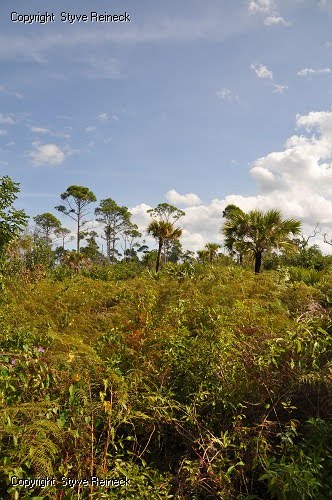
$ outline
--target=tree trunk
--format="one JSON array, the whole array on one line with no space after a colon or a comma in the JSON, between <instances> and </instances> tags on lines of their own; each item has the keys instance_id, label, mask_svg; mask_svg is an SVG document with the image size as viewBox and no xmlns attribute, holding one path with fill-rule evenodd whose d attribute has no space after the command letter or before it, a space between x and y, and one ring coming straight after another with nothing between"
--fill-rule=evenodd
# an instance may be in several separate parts
<instances>
[{"instance_id":1,"label":"tree trunk","mask_svg":"<svg viewBox=\"0 0 332 500\"><path fill-rule=\"evenodd\" d=\"M255 255L255 272L257 275L260 271L262 262L262 252L256 252Z\"/></svg>"},{"instance_id":2,"label":"tree trunk","mask_svg":"<svg viewBox=\"0 0 332 500\"><path fill-rule=\"evenodd\" d=\"M157 256L156 267L156 272L160 271L159 270L160 264L161 254L163 243L163 242L160 238L159 240L158 252Z\"/></svg>"},{"instance_id":3,"label":"tree trunk","mask_svg":"<svg viewBox=\"0 0 332 500\"><path fill-rule=\"evenodd\" d=\"M108 225L106 225L104 229L105 238L106 242L106 255L108 263L111 264L111 238L110 229Z\"/></svg>"},{"instance_id":4,"label":"tree trunk","mask_svg":"<svg viewBox=\"0 0 332 500\"><path fill-rule=\"evenodd\" d=\"M112 265L114 265L115 261L115 236L112 241Z\"/></svg>"},{"instance_id":5,"label":"tree trunk","mask_svg":"<svg viewBox=\"0 0 332 500\"><path fill-rule=\"evenodd\" d=\"M79 254L80 250L80 217L78 214L77 223L77 254Z\"/></svg>"},{"instance_id":6,"label":"tree trunk","mask_svg":"<svg viewBox=\"0 0 332 500\"><path fill-rule=\"evenodd\" d=\"M111 257L110 253L111 255L110 244L110 240L108 236L106 234L106 244L107 248L106 249L107 258L109 265L111 262Z\"/></svg>"},{"instance_id":7,"label":"tree trunk","mask_svg":"<svg viewBox=\"0 0 332 500\"><path fill-rule=\"evenodd\" d=\"M164 244L164 264L166 264L168 259L168 248L169 242L167 239Z\"/></svg>"}]
</instances>

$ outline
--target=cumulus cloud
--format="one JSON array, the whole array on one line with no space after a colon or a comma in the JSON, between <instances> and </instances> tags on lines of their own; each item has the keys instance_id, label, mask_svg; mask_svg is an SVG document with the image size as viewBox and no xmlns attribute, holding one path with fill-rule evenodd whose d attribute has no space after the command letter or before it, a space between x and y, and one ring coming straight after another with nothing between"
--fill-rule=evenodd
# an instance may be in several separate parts
<instances>
[{"instance_id":1,"label":"cumulus cloud","mask_svg":"<svg viewBox=\"0 0 332 500\"><path fill-rule=\"evenodd\" d=\"M332 71L330 68L326 67L324 68L320 68L316 69L310 68L305 68L299 71L298 71L297 75L300 76L316 75L323 74L330 74Z\"/></svg>"},{"instance_id":2,"label":"cumulus cloud","mask_svg":"<svg viewBox=\"0 0 332 500\"><path fill-rule=\"evenodd\" d=\"M270 70L265 66L261 64L251 64L251 68L256 74L258 78L267 79L273 79L273 74L271 70Z\"/></svg>"},{"instance_id":3,"label":"cumulus cloud","mask_svg":"<svg viewBox=\"0 0 332 500\"><path fill-rule=\"evenodd\" d=\"M176 190L172 189L166 193L166 199L172 204L186 206L191 206L200 204L201 202L200 198L195 194L194 193L182 194L178 193Z\"/></svg>"},{"instance_id":4,"label":"cumulus cloud","mask_svg":"<svg viewBox=\"0 0 332 500\"><path fill-rule=\"evenodd\" d=\"M307 115L296 115L297 123L298 128L304 127L308 133L309 131L315 130L319 133L321 133L323 137L326 137L331 143L332 137L332 128L331 111L321 111L317 112L311 112Z\"/></svg>"},{"instance_id":5,"label":"cumulus cloud","mask_svg":"<svg viewBox=\"0 0 332 500\"><path fill-rule=\"evenodd\" d=\"M227 204L235 204L245 211L258 208L264 211L273 208L280 208L284 217L292 217L300 219L304 225L304 231L308 235L318 220L322 228L321 234L327 233L332 237L332 111L319 111L296 116L296 126L298 133L288 138L283 148L279 151L271 152L265 156L257 159L251 166L250 174L257 183L257 194L253 196L247 196L232 194L221 199L214 199L209 203L205 204L198 202L199 196L192 193L188 195L181 195L173 189L166 194L166 199L176 204L180 201L179 197L187 197L186 215L179 220L179 225L183 230L182 243L185 249L196 250L200 249L208 242L222 242L220 231L223 222L222 213ZM134 220L139 226L141 230L145 231L150 219L146 211L150 206L142 204L131 209L134 216ZM324 249L322 237L318 236L317 242Z\"/></svg>"},{"instance_id":6,"label":"cumulus cloud","mask_svg":"<svg viewBox=\"0 0 332 500\"><path fill-rule=\"evenodd\" d=\"M88 133L90 133L96 130L96 127L94 126L89 126L85 128L85 132Z\"/></svg>"},{"instance_id":7,"label":"cumulus cloud","mask_svg":"<svg viewBox=\"0 0 332 500\"><path fill-rule=\"evenodd\" d=\"M44 165L54 165L54 166L62 164L65 158L65 154L57 145L53 144L41 144L37 142L32 143L34 150L29 153L31 160L33 165L37 166Z\"/></svg>"},{"instance_id":8,"label":"cumulus cloud","mask_svg":"<svg viewBox=\"0 0 332 500\"><path fill-rule=\"evenodd\" d=\"M318 220L323 223L332 222L332 204L330 200L332 193L332 112L313 112L306 115L297 117L297 128L305 128L307 132L315 132L309 137L302 135L294 135L287 140L284 151L271 153L265 157L257 159L251 170L251 174L256 180L263 195L271 199L275 206L283 207L287 212L308 222Z\"/></svg>"}]
</instances>

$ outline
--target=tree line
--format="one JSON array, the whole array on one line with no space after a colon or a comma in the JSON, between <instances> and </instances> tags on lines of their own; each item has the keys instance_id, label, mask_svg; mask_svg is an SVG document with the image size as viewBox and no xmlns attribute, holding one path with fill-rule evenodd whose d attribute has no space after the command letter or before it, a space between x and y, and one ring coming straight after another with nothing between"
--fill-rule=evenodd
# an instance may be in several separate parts
<instances>
[{"instance_id":1,"label":"tree line","mask_svg":"<svg viewBox=\"0 0 332 500\"><path fill-rule=\"evenodd\" d=\"M141 260L147 264L154 262L156 273L167 261L182 262L194 259L194 252L183 251L180 240L183 230L177 223L186 213L169 203L160 203L154 208L148 210L151 220L146 229L146 234L152 236L157 241L157 250L152 250L146 245L138 226L131 221L132 215L127 207L118 205L112 198L103 199L92 213L91 205L97 202L96 196L88 187L71 185L60 196L62 203L54 208L75 223L76 243L76 251L68 251L65 247L73 238L71 230L63 226L58 218L49 212L36 215L33 219L35 224L34 237L40 239L49 249L56 240L62 243L56 248L57 256L64 260L78 262L84 258L101 263L115 264L122 255L123 260L138 259L138 252L142 256ZM242 265L244 258L252 257L254 261L254 272L261 272L263 255L272 252L293 252L299 249L297 236L301 235L301 222L295 219L283 219L280 210L274 209L265 212L256 209L246 213L235 205L228 205L221 215L221 233L224 238L224 246L228 255ZM0 251L3 253L10 242L22 234L27 225L29 218L25 211L15 209L14 204L19 192L19 184L7 176L0 178ZM220 255L220 243L207 243L204 249L197 251L197 261L213 263ZM100 236L105 241L106 251L101 250L96 240ZM102 229L100 235L95 229ZM97 227L91 226L93 220ZM87 245L82 246L83 239ZM122 249L123 254L119 250L119 244Z\"/></svg>"}]
</instances>

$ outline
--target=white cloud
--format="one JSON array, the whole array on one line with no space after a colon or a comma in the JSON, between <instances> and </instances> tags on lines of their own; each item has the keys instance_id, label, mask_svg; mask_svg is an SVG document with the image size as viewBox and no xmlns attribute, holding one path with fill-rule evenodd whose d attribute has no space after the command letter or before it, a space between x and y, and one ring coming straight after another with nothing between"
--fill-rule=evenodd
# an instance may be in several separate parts
<instances>
[{"instance_id":1,"label":"white cloud","mask_svg":"<svg viewBox=\"0 0 332 500\"><path fill-rule=\"evenodd\" d=\"M275 88L274 93L283 94L286 89L287 91L288 87L285 85L279 84L275 84L274 86Z\"/></svg>"},{"instance_id":2,"label":"white cloud","mask_svg":"<svg viewBox=\"0 0 332 500\"><path fill-rule=\"evenodd\" d=\"M282 16L276 15L272 15L265 18L264 23L266 26L281 25L287 27L289 27L293 24L289 21L286 21Z\"/></svg>"},{"instance_id":3,"label":"white cloud","mask_svg":"<svg viewBox=\"0 0 332 500\"><path fill-rule=\"evenodd\" d=\"M12 116L10 115L8 115L0 114L0 124L4 124L13 125L15 122Z\"/></svg>"},{"instance_id":4,"label":"white cloud","mask_svg":"<svg viewBox=\"0 0 332 500\"><path fill-rule=\"evenodd\" d=\"M221 90L217 91L217 97L224 100L230 100L232 96L232 92L231 90L226 88L222 88Z\"/></svg>"},{"instance_id":5,"label":"white cloud","mask_svg":"<svg viewBox=\"0 0 332 500\"><path fill-rule=\"evenodd\" d=\"M85 132L88 133L90 133L96 130L96 127L94 126L89 126L85 128Z\"/></svg>"},{"instance_id":6,"label":"white cloud","mask_svg":"<svg viewBox=\"0 0 332 500\"><path fill-rule=\"evenodd\" d=\"M172 204L186 206L191 206L200 204L201 202L200 198L195 194L193 193L183 194L183 195L177 192L176 190L172 189L166 193L166 199Z\"/></svg>"},{"instance_id":7,"label":"white cloud","mask_svg":"<svg viewBox=\"0 0 332 500\"><path fill-rule=\"evenodd\" d=\"M251 68L256 74L258 78L267 79L273 79L273 74L271 70L270 70L265 66L261 64L251 64Z\"/></svg>"},{"instance_id":8,"label":"white cloud","mask_svg":"<svg viewBox=\"0 0 332 500\"><path fill-rule=\"evenodd\" d=\"M104 112L102 113L101 113L97 116L97 120L101 122L107 122L109 120L109 116L108 113Z\"/></svg>"},{"instance_id":9,"label":"white cloud","mask_svg":"<svg viewBox=\"0 0 332 500\"><path fill-rule=\"evenodd\" d=\"M62 164L65 158L65 154L57 145L53 144L41 144L37 142L32 143L34 150L29 153L31 160L33 165L37 166L44 165L58 165Z\"/></svg>"},{"instance_id":10,"label":"white cloud","mask_svg":"<svg viewBox=\"0 0 332 500\"><path fill-rule=\"evenodd\" d=\"M4 136L7 135L7 130L3 129L0 129L0 136Z\"/></svg>"},{"instance_id":11,"label":"white cloud","mask_svg":"<svg viewBox=\"0 0 332 500\"><path fill-rule=\"evenodd\" d=\"M31 126L30 129L32 132L42 134L51 134L51 131L49 129L41 127Z\"/></svg>"},{"instance_id":12,"label":"white cloud","mask_svg":"<svg viewBox=\"0 0 332 500\"><path fill-rule=\"evenodd\" d=\"M222 224L222 212L227 205L232 203L247 211L258 208L264 211L273 208L278 208L282 210L283 217L291 217L300 219L303 223L305 233L309 233L318 221L322 227L322 234L327 233L332 237L332 111L320 111L296 116L296 126L303 134L290 136L281 151L273 152L256 160L251 167L250 174L257 183L258 189L256 196L245 196L233 194L221 199L213 199L210 203L197 205L191 204L185 208L186 215L180 219L178 224L183 230L182 243L185 249L197 250L202 248L209 241L222 242L220 231ZM142 204L132 209L134 218L141 230L145 231L150 219L146 211L149 206ZM175 194L174 205L178 200L175 195L183 196L172 190ZM197 195L190 193L194 200L199 199ZM316 241L324 248L321 238ZM165 197L169 199L169 191ZM326 251L332 251L326 247Z\"/></svg>"},{"instance_id":13,"label":"white cloud","mask_svg":"<svg viewBox=\"0 0 332 500\"><path fill-rule=\"evenodd\" d=\"M265 157L258 159L254 164L250 174L258 181L262 193L270 198L275 205L283 208L289 213L293 211L293 215L308 221L319 220L323 223L328 219L332 223L332 204L330 200L332 193L332 112L315 112L302 116L297 116L297 127L305 127L308 132L314 129L318 130L318 136L315 134L309 137L294 135L287 140L284 151L271 153Z\"/></svg>"},{"instance_id":14,"label":"white cloud","mask_svg":"<svg viewBox=\"0 0 332 500\"><path fill-rule=\"evenodd\" d=\"M152 207L146 204L143 203L136 206L137 207L130 208L130 212L132 213L133 221L133 222L139 226L141 232L143 233L145 232L148 225L151 220L150 216L147 212L147 210L151 209Z\"/></svg>"},{"instance_id":15,"label":"white cloud","mask_svg":"<svg viewBox=\"0 0 332 500\"><path fill-rule=\"evenodd\" d=\"M268 13L274 10L274 3L270 0L256 0L254 1L250 1L249 6L248 8L250 13L254 14L259 13Z\"/></svg>"},{"instance_id":16,"label":"white cloud","mask_svg":"<svg viewBox=\"0 0 332 500\"><path fill-rule=\"evenodd\" d=\"M254 1L250 1L249 6L249 12L252 14L264 14L267 16L264 20L264 24L267 26L281 25L282 26L288 27L293 24L289 21L285 20L279 13L276 8L275 3L270 0L258 0Z\"/></svg>"},{"instance_id":17,"label":"white cloud","mask_svg":"<svg viewBox=\"0 0 332 500\"><path fill-rule=\"evenodd\" d=\"M321 111L317 112L311 112L307 115L296 115L297 123L297 127L304 127L308 133L314 129L322 133L324 137L331 138L332 140L332 128L331 111Z\"/></svg>"},{"instance_id":18,"label":"white cloud","mask_svg":"<svg viewBox=\"0 0 332 500\"><path fill-rule=\"evenodd\" d=\"M324 68L320 68L316 69L310 68L305 68L299 71L298 71L297 75L300 76L316 75L323 74L330 74L332 71L330 68L326 67Z\"/></svg>"},{"instance_id":19,"label":"white cloud","mask_svg":"<svg viewBox=\"0 0 332 500\"><path fill-rule=\"evenodd\" d=\"M233 93L233 91L227 88L222 88L216 92L217 98L226 101L230 102L233 101L239 102L239 97Z\"/></svg>"}]
</instances>

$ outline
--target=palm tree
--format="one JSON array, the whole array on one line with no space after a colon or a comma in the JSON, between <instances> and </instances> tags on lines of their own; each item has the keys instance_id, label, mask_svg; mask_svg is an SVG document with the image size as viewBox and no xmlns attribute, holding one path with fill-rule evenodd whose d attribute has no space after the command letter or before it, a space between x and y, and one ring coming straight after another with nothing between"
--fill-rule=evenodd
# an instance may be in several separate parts
<instances>
[{"instance_id":1,"label":"palm tree","mask_svg":"<svg viewBox=\"0 0 332 500\"><path fill-rule=\"evenodd\" d=\"M81 253L82 252L78 253L77 252L73 250L71 251L66 251L61 258L61 262L71 268L76 273L85 265L86 265L88 261L85 256Z\"/></svg>"},{"instance_id":2,"label":"palm tree","mask_svg":"<svg viewBox=\"0 0 332 500\"><path fill-rule=\"evenodd\" d=\"M228 216L222 230L225 237L225 246L230 250L237 250L241 254L250 253L254 256L255 264L255 273L260 273L262 261L262 256L265 251L278 250L288 250L295 249L295 245L290 236L298 235L301 230L301 223L294 219L289 219L283 220L280 210L271 209L265 213L259 210L255 210L245 213L241 209L232 211L231 216Z\"/></svg>"},{"instance_id":3,"label":"palm tree","mask_svg":"<svg viewBox=\"0 0 332 500\"><path fill-rule=\"evenodd\" d=\"M220 247L220 245L216 243L208 243L205 245L205 249L208 253L209 262L212 263L214 259L218 254L218 250Z\"/></svg>"},{"instance_id":4,"label":"palm tree","mask_svg":"<svg viewBox=\"0 0 332 500\"><path fill-rule=\"evenodd\" d=\"M172 223L162 220L153 220L149 225L147 229L147 233L154 237L158 242L158 248L156 266L156 271L157 273L160 267L161 255L163 248L166 253L168 242L177 240L181 237L182 231L181 229L173 227Z\"/></svg>"},{"instance_id":5,"label":"palm tree","mask_svg":"<svg viewBox=\"0 0 332 500\"><path fill-rule=\"evenodd\" d=\"M209 257L209 253L208 250L204 249L202 250L198 250L197 253L197 260L202 263L205 264L207 261Z\"/></svg>"},{"instance_id":6,"label":"palm tree","mask_svg":"<svg viewBox=\"0 0 332 500\"><path fill-rule=\"evenodd\" d=\"M237 252L237 248L235 248L235 243L242 239L245 233L246 229L246 221L245 217L246 215L240 208L233 204L229 204L223 212L223 218L227 219L222 230L225 237L224 244L225 247L229 252L232 256L237 253L238 257L238 261L241 266L243 262L243 255L241 252Z\"/></svg>"}]
</instances>

